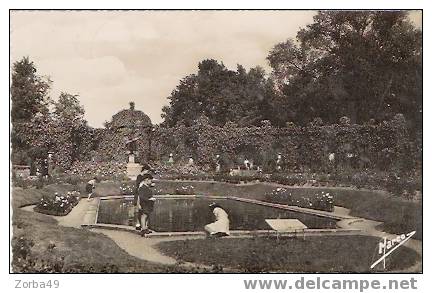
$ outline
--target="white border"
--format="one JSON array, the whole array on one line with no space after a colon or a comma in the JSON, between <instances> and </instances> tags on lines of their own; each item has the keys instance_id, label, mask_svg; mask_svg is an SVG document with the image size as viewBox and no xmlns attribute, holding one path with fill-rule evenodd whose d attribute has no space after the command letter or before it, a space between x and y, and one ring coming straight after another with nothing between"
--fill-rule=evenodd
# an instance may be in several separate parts
<instances>
[{"instance_id":1,"label":"white border","mask_svg":"<svg viewBox=\"0 0 432 293\"><path fill-rule=\"evenodd\" d=\"M190 9L204 8L237 9L314 9L319 8L372 9L408 9L423 9L424 21L423 25L424 35L424 76L426 81L424 85L424 116L425 129L424 136L424 204L425 208L424 221L424 243L430 243L429 225L431 221L428 209L431 205L430 198L431 191L430 178L430 130L431 123L430 106L431 92L428 80L430 69L431 36L430 19L431 10L427 1L352 1L288 1L280 2L271 0L263 1L233 1L226 0L214 1L207 4L203 1L156 1L152 2L116 1L109 0L101 1L56 1L52 0L38 1L25 0L21 1L9 1L1 1L0 19L1 27L1 58L3 66L0 72L0 80L2 97L1 102L2 116L1 138L8 138L8 104L7 99L9 84L9 74L7 66L9 59L9 49L8 45L9 33L9 9L50 9L54 8L63 9L120 9L156 8L161 9L177 8ZM6 197L8 193L9 161L9 147L8 143L3 143L1 153L1 173L4 202L0 207L1 223L0 227L2 235L0 243L1 263L0 269L1 279L0 286L8 291L13 289L14 279L33 280L59 279L62 287L55 292L97 291L107 289L111 292L138 291L151 290L161 292L167 292L171 291L180 292L186 291L191 292L240 292L244 290L242 279L250 278L265 279L294 278L302 275L158 275L154 274L132 275L9 275L9 247L6 241L8 237L9 209ZM419 292L427 292L431 286L429 254L427 248L424 252L424 275L415 275L420 286ZM354 275L344 276L356 279L360 278L386 280L393 278L407 278L411 275ZM342 275L320 275L332 279L338 279ZM319 275L308 275L305 277L315 277Z\"/></svg>"}]
</instances>

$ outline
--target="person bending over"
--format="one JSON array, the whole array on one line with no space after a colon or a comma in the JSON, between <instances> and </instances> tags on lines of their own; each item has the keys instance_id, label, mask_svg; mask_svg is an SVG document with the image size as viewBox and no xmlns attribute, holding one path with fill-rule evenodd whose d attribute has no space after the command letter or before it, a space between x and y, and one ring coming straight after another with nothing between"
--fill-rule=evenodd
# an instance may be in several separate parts
<instances>
[{"instance_id":1,"label":"person bending over","mask_svg":"<svg viewBox=\"0 0 432 293\"><path fill-rule=\"evenodd\" d=\"M217 203L213 203L209 205L210 210L211 210L215 217L215 222L206 225L204 228L208 235L208 236L213 237L219 237L228 236L229 234L229 220L228 215L224 209L218 204Z\"/></svg>"}]
</instances>

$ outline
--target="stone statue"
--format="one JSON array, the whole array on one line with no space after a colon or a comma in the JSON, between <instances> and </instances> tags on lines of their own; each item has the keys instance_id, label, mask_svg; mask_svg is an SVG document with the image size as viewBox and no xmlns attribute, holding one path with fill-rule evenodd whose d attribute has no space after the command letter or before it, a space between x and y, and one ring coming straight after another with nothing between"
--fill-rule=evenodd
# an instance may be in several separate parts
<instances>
[{"instance_id":1,"label":"stone statue","mask_svg":"<svg viewBox=\"0 0 432 293\"><path fill-rule=\"evenodd\" d=\"M130 139L127 141L126 142L126 146L129 152L129 154L134 154L135 151L136 153L137 147L137 142L138 138L133 138L135 139Z\"/></svg>"}]
</instances>

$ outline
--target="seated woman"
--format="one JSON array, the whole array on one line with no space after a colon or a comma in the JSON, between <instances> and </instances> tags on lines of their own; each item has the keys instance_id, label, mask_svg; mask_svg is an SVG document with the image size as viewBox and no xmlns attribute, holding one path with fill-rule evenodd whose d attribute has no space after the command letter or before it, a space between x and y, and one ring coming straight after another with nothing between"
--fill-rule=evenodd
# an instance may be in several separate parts
<instances>
[{"instance_id":1,"label":"seated woman","mask_svg":"<svg viewBox=\"0 0 432 293\"><path fill-rule=\"evenodd\" d=\"M218 204L217 203L213 203L209 205L209 206L215 217L215 222L209 224L204 227L205 231L207 232L209 236L218 237L228 236L229 234L229 220L228 215L224 209Z\"/></svg>"}]
</instances>

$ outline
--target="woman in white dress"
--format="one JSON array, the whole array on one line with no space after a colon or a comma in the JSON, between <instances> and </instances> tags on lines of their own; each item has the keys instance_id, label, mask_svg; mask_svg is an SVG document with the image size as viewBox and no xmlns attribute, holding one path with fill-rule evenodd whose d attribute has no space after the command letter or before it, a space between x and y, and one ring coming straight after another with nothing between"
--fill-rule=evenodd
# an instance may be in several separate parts
<instances>
[{"instance_id":1,"label":"woman in white dress","mask_svg":"<svg viewBox=\"0 0 432 293\"><path fill-rule=\"evenodd\" d=\"M212 203L209 207L212 211L215 217L215 222L209 224L204 227L205 231L211 236L220 237L229 235L229 220L228 215L224 209L218 204L216 203Z\"/></svg>"}]
</instances>

